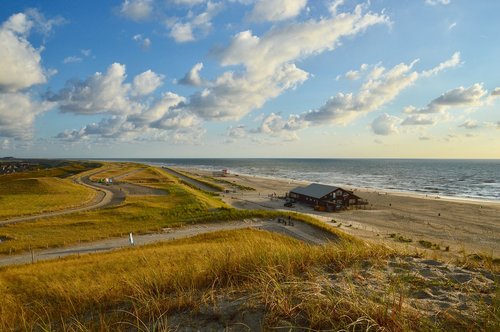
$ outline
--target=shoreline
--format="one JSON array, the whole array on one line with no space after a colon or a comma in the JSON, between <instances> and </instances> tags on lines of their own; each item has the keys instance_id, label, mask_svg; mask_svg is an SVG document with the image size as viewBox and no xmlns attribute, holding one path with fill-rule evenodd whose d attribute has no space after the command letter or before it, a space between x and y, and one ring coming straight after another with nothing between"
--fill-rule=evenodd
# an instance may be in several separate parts
<instances>
[{"instance_id":1,"label":"shoreline","mask_svg":"<svg viewBox=\"0 0 500 332\"><path fill-rule=\"evenodd\" d=\"M354 189L355 194L368 201L368 205L364 207L354 208L338 212L324 212L316 211L310 206L298 203L292 208L284 207L284 200L272 197L275 192L279 197L297 186L306 185L311 182L233 173L220 179L240 185L256 188L255 192L233 189L230 193L221 194L221 198L228 204L236 208L247 209L269 209L305 213L319 218L331 226L338 227L344 232L370 241L381 242L390 246L401 247L417 251L428 251L433 254L457 258L474 253L496 257L500 257L500 202L429 196L416 193L403 193L363 188L344 187L344 189ZM203 176L212 176L212 171L191 167L175 167L191 174ZM425 244L439 249L428 249Z\"/></svg>"},{"instance_id":2,"label":"shoreline","mask_svg":"<svg viewBox=\"0 0 500 332\"><path fill-rule=\"evenodd\" d=\"M391 189L372 187L364 187L345 184L331 184L323 182L318 182L306 180L282 177L268 176L259 174L237 173L230 173L230 176L237 176L252 177L282 182L295 183L299 185L307 185L313 183L318 183L328 185L337 186L350 191L375 192L381 192L393 195L405 196L421 198L436 199L447 200L455 202L460 202L460 201L472 203L495 204L500 205L500 200L475 197L451 196L434 193L426 193L414 191L403 191L395 189ZM195 166L177 165L167 167L177 168L187 170L203 172L212 172L216 171L215 169L201 168ZM160 167L164 163L146 163L151 166Z\"/></svg>"}]
</instances>

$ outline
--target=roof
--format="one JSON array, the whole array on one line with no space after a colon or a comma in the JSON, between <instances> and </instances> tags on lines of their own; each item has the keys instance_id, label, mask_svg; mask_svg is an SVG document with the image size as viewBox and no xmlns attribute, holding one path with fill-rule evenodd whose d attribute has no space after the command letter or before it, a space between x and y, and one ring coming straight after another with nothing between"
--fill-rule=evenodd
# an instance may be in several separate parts
<instances>
[{"instance_id":1,"label":"roof","mask_svg":"<svg viewBox=\"0 0 500 332\"><path fill-rule=\"evenodd\" d=\"M332 186L315 183L313 183L306 187L298 187L290 191L291 192L319 199L332 192L335 191L340 188Z\"/></svg>"}]
</instances>

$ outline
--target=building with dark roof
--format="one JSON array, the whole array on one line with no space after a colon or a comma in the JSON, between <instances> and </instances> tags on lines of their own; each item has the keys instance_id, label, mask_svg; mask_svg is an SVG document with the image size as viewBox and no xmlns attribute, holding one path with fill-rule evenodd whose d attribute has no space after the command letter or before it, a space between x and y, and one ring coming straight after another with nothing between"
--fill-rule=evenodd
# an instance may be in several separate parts
<instances>
[{"instance_id":1,"label":"building with dark roof","mask_svg":"<svg viewBox=\"0 0 500 332\"><path fill-rule=\"evenodd\" d=\"M290 191L289 197L299 202L302 202L313 206L321 210L334 211L352 205L357 205L360 198L351 192L338 187L320 184L316 183L312 183L306 187L298 187Z\"/></svg>"}]
</instances>

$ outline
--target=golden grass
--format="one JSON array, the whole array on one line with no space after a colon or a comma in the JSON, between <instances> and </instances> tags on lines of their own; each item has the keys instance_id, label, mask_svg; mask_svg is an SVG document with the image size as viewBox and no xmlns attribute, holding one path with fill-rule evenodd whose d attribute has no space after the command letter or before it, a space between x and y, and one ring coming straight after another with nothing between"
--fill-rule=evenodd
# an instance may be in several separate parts
<instances>
[{"instance_id":1,"label":"golden grass","mask_svg":"<svg viewBox=\"0 0 500 332\"><path fill-rule=\"evenodd\" d=\"M6 182L0 182L0 219L12 217L54 211L83 205L92 200L95 196L95 191L89 188L75 184L69 180L49 177L41 177L37 178L23 178Z\"/></svg>"},{"instance_id":2,"label":"golden grass","mask_svg":"<svg viewBox=\"0 0 500 332\"><path fill-rule=\"evenodd\" d=\"M361 259L379 259L390 256L391 252L381 247L369 247L348 242L341 242L326 248L310 246L289 238L257 230L240 230L201 235L194 238L103 254L71 258L25 266L4 268L0 270L0 291L3 295L3 300L0 304L0 329L5 330L22 327L51 328L58 330L63 326L74 328L75 321L89 329L112 327L125 331L127 326L113 325L120 321L128 321L133 324L135 318L122 312L134 312L141 320L178 310L187 309L193 310L200 306L200 294L215 289L235 288L248 291L275 282L299 277L317 268L323 267L329 270L341 269Z\"/></svg>"}]
</instances>

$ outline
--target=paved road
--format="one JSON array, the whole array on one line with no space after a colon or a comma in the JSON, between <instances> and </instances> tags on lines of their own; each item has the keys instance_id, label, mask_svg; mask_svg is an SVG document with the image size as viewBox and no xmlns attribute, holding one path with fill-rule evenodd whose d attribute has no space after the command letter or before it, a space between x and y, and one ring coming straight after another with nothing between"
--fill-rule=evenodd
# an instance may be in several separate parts
<instances>
[{"instance_id":1,"label":"paved road","mask_svg":"<svg viewBox=\"0 0 500 332\"><path fill-rule=\"evenodd\" d=\"M202 190L215 193L220 191L203 183L188 177L170 168L162 167L162 169L166 171L168 173L176 177L181 179L186 182L189 183Z\"/></svg>"},{"instance_id":2,"label":"paved road","mask_svg":"<svg viewBox=\"0 0 500 332\"><path fill-rule=\"evenodd\" d=\"M255 220L250 220L197 225L188 226L174 229L166 229L160 233L141 235L134 235L134 242L136 246L146 245L152 243L177 239L191 237L200 234L225 230L232 230L246 228L257 228L283 234L314 245L319 245L339 239L334 235L307 224L299 221L294 221L292 226L277 222L277 220ZM0 266L18 265L41 261L58 259L70 255L81 255L93 253L109 251L131 246L128 236L121 238L114 238L93 242L89 242L63 248L57 248L47 249L15 255L0 256Z\"/></svg>"},{"instance_id":3,"label":"paved road","mask_svg":"<svg viewBox=\"0 0 500 332\"><path fill-rule=\"evenodd\" d=\"M7 219L8 220L0 220L0 226L9 224L13 224L21 222L30 221L38 219L63 215L111 206L121 204L124 200L126 196L125 192L118 187L114 186L108 186L90 181L89 177L103 172L103 170L75 179L76 183L86 186L97 191L96 195L92 201L81 206L62 210L44 213L36 215L25 216ZM139 170L135 170L123 174L117 177L118 179L126 176L141 170L140 168Z\"/></svg>"}]
</instances>

